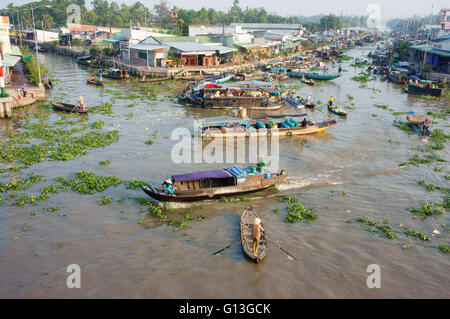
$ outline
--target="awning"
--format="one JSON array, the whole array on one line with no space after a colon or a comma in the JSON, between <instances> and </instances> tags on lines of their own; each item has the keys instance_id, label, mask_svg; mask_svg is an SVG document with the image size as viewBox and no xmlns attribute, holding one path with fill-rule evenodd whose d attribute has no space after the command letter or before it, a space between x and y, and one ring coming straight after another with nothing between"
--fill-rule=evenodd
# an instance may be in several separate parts
<instances>
[{"instance_id":1,"label":"awning","mask_svg":"<svg viewBox=\"0 0 450 319\"><path fill-rule=\"evenodd\" d=\"M190 173L175 175L172 176L172 179L176 182L182 182L193 181L203 179L218 179L229 178L233 176L228 172L224 170L218 170L216 171L206 171Z\"/></svg>"},{"instance_id":2,"label":"awning","mask_svg":"<svg viewBox=\"0 0 450 319\"><path fill-rule=\"evenodd\" d=\"M104 46L109 45L112 43L105 40L101 40L103 41L98 42L92 45L97 46Z\"/></svg>"},{"instance_id":3,"label":"awning","mask_svg":"<svg viewBox=\"0 0 450 319\"><path fill-rule=\"evenodd\" d=\"M2 66L13 67L16 65L21 58L20 56L10 55L12 54L7 53L3 55L4 57L4 59L2 61Z\"/></svg>"},{"instance_id":4,"label":"awning","mask_svg":"<svg viewBox=\"0 0 450 319\"><path fill-rule=\"evenodd\" d=\"M433 49L431 45L422 44L424 45L419 45L411 46L411 49L423 52L426 52L427 54L431 54L444 57L450 57L450 52L441 50Z\"/></svg>"}]
</instances>

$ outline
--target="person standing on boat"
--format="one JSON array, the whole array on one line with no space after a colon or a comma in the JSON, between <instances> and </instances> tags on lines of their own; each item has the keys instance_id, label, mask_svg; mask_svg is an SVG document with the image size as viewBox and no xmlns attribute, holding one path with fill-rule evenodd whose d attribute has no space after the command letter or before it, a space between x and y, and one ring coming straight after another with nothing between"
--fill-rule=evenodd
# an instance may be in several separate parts
<instances>
[{"instance_id":1,"label":"person standing on boat","mask_svg":"<svg viewBox=\"0 0 450 319\"><path fill-rule=\"evenodd\" d=\"M100 69L98 75L100 83L101 81L102 83L103 79L102 69Z\"/></svg>"},{"instance_id":2,"label":"person standing on boat","mask_svg":"<svg viewBox=\"0 0 450 319\"><path fill-rule=\"evenodd\" d=\"M257 165L259 169L260 172L263 173L265 172L265 167L266 169L267 165L266 161L265 161L263 156L261 156L260 160Z\"/></svg>"},{"instance_id":3,"label":"person standing on boat","mask_svg":"<svg viewBox=\"0 0 450 319\"><path fill-rule=\"evenodd\" d=\"M259 246L261 234L261 232L264 232L264 228L260 225L261 223L261 219L257 218L255 218L253 225L252 233L253 243L253 253L256 258Z\"/></svg>"},{"instance_id":4,"label":"person standing on boat","mask_svg":"<svg viewBox=\"0 0 450 319\"><path fill-rule=\"evenodd\" d=\"M164 181L163 185L169 194L172 195L174 194L174 189L173 184L171 180L168 179Z\"/></svg>"},{"instance_id":5,"label":"person standing on boat","mask_svg":"<svg viewBox=\"0 0 450 319\"><path fill-rule=\"evenodd\" d=\"M334 97L332 96L330 96L328 103L329 106L332 106L333 105Z\"/></svg>"},{"instance_id":6,"label":"person standing on boat","mask_svg":"<svg viewBox=\"0 0 450 319\"><path fill-rule=\"evenodd\" d=\"M340 64L338 68L338 73L341 73L342 71L342 67Z\"/></svg>"},{"instance_id":7,"label":"person standing on boat","mask_svg":"<svg viewBox=\"0 0 450 319\"><path fill-rule=\"evenodd\" d=\"M79 99L79 106L80 110L85 110L85 107L84 100L83 96L80 96Z\"/></svg>"}]
</instances>

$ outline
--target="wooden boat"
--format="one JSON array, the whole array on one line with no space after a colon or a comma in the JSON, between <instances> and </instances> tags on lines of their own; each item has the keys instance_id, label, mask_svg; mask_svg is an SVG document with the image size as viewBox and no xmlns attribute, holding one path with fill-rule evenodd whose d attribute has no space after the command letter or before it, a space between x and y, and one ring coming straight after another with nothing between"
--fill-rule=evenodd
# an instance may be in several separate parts
<instances>
[{"instance_id":1,"label":"wooden boat","mask_svg":"<svg viewBox=\"0 0 450 319\"><path fill-rule=\"evenodd\" d=\"M331 112L341 116L347 116L347 112L343 109L334 105L330 106L329 104L328 106L328 110Z\"/></svg>"},{"instance_id":2,"label":"wooden boat","mask_svg":"<svg viewBox=\"0 0 450 319\"><path fill-rule=\"evenodd\" d=\"M104 82L94 78L95 79L89 78L87 78L87 84L99 86L104 86Z\"/></svg>"},{"instance_id":3,"label":"wooden boat","mask_svg":"<svg viewBox=\"0 0 450 319\"><path fill-rule=\"evenodd\" d=\"M310 80L306 79L304 76L301 78L301 82L302 82L308 85L315 85L315 83L313 79L308 79Z\"/></svg>"},{"instance_id":4,"label":"wooden boat","mask_svg":"<svg viewBox=\"0 0 450 319\"><path fill-rule=\"evenodd\" d=\"M215 118L202 125L200 129L200 134L203 139L209 139L217 137L239 137L262 136L282 136L305 135L313 134L322 132L332 126L337 124L337 120L330 120L317 123L305 119L299 123L292 118L304 117L308 114L291 114L289 115L271 115L260 118L236 117L231 116L227 117ZM276 123L271 119L279 119Z\"/></svg>"},{"instance_id":5,"label":"wooden boat","mask_svg":"<svg viewBox=\"0 0 450 319\"><path fill-rule=\"evenodd\" d=\"M109 78L111 79L120 80L129 79L129 75L126 69L109 68L106 72L102 72L103 77Z\"/></svg>"},{"instance_id":6,"label":"wooden boat","mask_svg":"<svg viewBox=\"0 0 450 319\"><path fill-rule=\"evenodd\" d=\"M261 233L259 247L257 252L257 256L254 256L253 251L253 237L252 235L254 219L257 218L261 219L259 215L251 205L247 205L241 217L240 228L241 241L242 249L245 255L250 259L257 263L259 263L263 260L266 255L268 248L267 243L267 239L265 235L265 231ZM261 226L264 228L262 221L261 222Z\"/></svg>"},{"instance_id":7,"label":"wooden boat","mask_svg":"<svg viewBox=\"0 0 450 319\"><path fill-rule=\"evenodd\" d=\"M309 108L313 108L315 107L315 103L312 102L308 103L304 103L306 102L305 99L301 98L302 97L297 97L297 101L292 95L286 97L285 101L289 103L290 105L295 106L300 108L304 107Z\"/></svg>"},{"instance_id":8,"label":"wooden boat","mask_svg":"<svg viewBox=\"0 0 450 319\"><path fill-rule=\"evenodd\" d=\"M88 67L100 68L100 60L97 58L93 56L85 56L77 58L77 63L83 65L90 66Z\"/></svg>"},{"instance_id":9,"label":"wooden boat","mask_svg":"<svg viewBox=\"0 0 450 319\"><path fill-rule=\"evenodd\" d=\"M427 95L439 97L443 95L444 88L440 88L424 87L414 84L410 83L407 89L404 89L406 93L409 93L423 95Z\"/></svg>"},{"instance_id":10,"label":"wooden boat","mask_svg":"<svg viewBox=\"0 0 450 319\"><path fill-rule=\"evenodd\" d=\"M151 197L157 200L163 201L178 202L203 200L227 196L235 196L260 191L272 187L285 181L287 176L283 169L278 173L273 174L260 172L253 167L241 168L237 166L220 170L196 172L170 176L175 190L173 194L169 194L164 187L152 185L141 186L144 192Z\"/></svg>"},{"instance_id":11,"label":"wooden boat","mask_svg":"<svg viewBox=\"0 0 450 319\"><path fill-rule=\"evenodd\" d=\"M79 106L71 104L56 102L52 101L51 103L54 109L57 110L69 112L86 113L88 113L88 109L80 109Z\"/></svg>"},{"instance_id":12,"label":"wooden boat","mask_svg":"<svg viewBox=\"0 0 450 319\"><path fill-rule=\"evenodd\" d=\"M416 132L421 136L430 135L429 126L431 123L431 121L427 115L419 114L415 114L411 111L406 117L409 126L410 126L415 129Z\"/></svg>"},{"instance_id":13,"label":"wooden boat","mask_svg":"<svg viewBox=\"0 0 450 319\"><path fill-rule=\"evenodd\" d=\"M291 71L293 72L288 72L288 75L292 77L301 78L305 77L306 79L323 80L333 80L339 77L341 75L337 74L327 73L320 74L316 72L303 72Z\"/></svg>"}]
</instances>

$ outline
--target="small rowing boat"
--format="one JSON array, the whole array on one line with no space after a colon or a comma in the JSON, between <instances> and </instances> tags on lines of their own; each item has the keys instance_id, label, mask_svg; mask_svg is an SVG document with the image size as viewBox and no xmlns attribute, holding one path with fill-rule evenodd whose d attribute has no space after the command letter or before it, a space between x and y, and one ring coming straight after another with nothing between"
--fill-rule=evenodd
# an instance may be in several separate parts
<instances>
[{"instance_id":1,"label":"small rowing boat","mask_svg":"<svg viewBox=\"0 0 450 319\"><path fill-rule=\"evenodd\" d=\"M347 116L347 112L343 109L334 105L328 105L328 110L331 112L341 116Z\"/></svg>"},{"instance_id":2,"label":"small rowing boat","mask_svg":"<svg viewBox=\"0 0 450 319\"><path fill-rule=\"evenodd\" d=\"M87 78L87 84L99 86L104 86L104 82L94 78L95 79L89 78Z\"/></svg>"},{"instance_id":3,"label":"small rowing boat","mask_svg":"<svg viewBox=\"0 0 450 319\"><path fill-rule=\"evenodd\" d=\"M86 113L88 113L88 109L80 109L79 106L71 104L57 102L53 102L53 100L51 103L54 109L57 110L69 112Z\"/></svg>"},{"instance_id":4,"label":"small rowing boat","mask_svg":"<svg viewBox=\"0 0 450 319\"><path fill-rule=\"evenodd\" d=\"M267 251L267 239L265 235L265 231L261 233L260 241L257 253L257 256L254 256L253 249L253 237L252 235L254 222L255 218L261 218L252 206L248 205L241 216L240 229L241 241L242 249L245 255L250 259L257 263L259 263L263 260L266 255ZM262 221L261 221L261 225L264 229Z\"/></svg>"}]
</instances>

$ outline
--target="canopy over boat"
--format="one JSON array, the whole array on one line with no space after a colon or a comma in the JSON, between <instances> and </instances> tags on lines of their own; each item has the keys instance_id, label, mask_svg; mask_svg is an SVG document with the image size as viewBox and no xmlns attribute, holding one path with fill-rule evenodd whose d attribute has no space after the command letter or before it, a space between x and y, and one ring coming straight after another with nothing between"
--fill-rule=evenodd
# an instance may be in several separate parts
<instances>
[{"instance_id":1,"label":"canopy over boat","mask_svg":"<svg viewBox=\"0 0 450 319\"><path fill-rule=\"evenodd\" d=\"M178 182L183 182L194 181L204 179L218 179L229 178L233 176L228 172L224 170L217 170L215 171L205 171L189 173L184 174L174 175L172 177L173 181Z\"/></svg>"}]
</instances>

